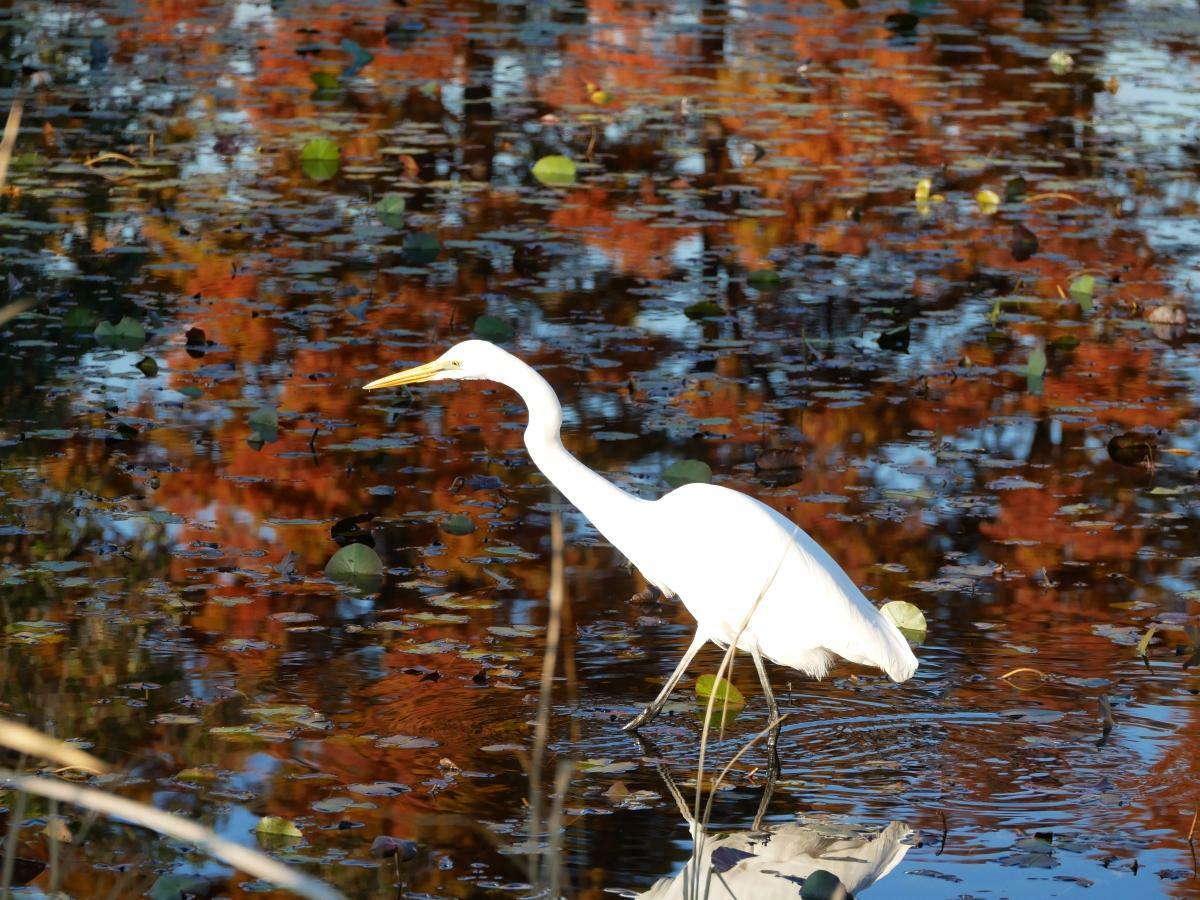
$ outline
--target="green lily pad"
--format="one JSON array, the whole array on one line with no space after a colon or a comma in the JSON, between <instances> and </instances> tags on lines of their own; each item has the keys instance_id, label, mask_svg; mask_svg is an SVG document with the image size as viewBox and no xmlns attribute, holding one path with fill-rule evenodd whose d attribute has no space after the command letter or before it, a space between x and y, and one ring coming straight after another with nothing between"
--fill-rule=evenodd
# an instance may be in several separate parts
<instances>
[{"instance_id":1,"label":"green lily pad","mask_svg":"<svg viewBox=\"0 0 1200 900\"><path fill-rule=\"evenodd\" d=\"M744 706L745 702L744 696L731 682L712 674L706 674L698 677L695 688L697 699L707 704L709 698L715 696L715 702L718 707L723 705L736 706Z\"/></svg>"},{"instance_id":2,"label":"green lily pad","mask_svg":"<svg viewBox=\"0 0 1200 900\"><path fill-rule=\"evenodd\" d=\"M769 288L778 286L781 282L781 277L774 269L762 268L754 271L750 273L747 280L750 285L759 289Z\"/></svg>"},{"instance_id":3,"label":"green lily pad","mask_svg":"<svg viewBox=\"0 0 1200 900\"><path fill-rule=\"evenodd\" d=\"M570 158L560 155L549 155L538 160L532 168L532 173L535 179L545 185L553 187L563 187L572 185L576 182L577 169L575 164Z\"/></svg>"},{"instance_id":4,"label":"green lily pad","mask_svg":"<svg viewBox=\"0 0 1200 900\"><path fill-rule=\"evenodd\" d=\"M698 460L691 459L677 461L669 466L663 473L664 480L672 487L678 487L691 483L710 483L712 479L712 470L707 464Z\"/></svg>"},{"instance_id":5,"label":"green lily pad","mask_svg":"<svg viewBox=\"0 0 1200 900\"><path fill-rule=\"evenodd\" d=\"M476 529L474 522L467 516L463 514L454 514L446 519L441 525L441 529L445 532L452 535L461 536L467 535L473 533Z\"/></svg>"},{"instance_id":6,"label":"green lily pad","mask_svg":"<svg viewBox=\"0 0 1200 900\"><path fill-rule=\"evenodd\" d=\"M390 193L383 196L376 205L376 212L381 222L385 225L392 228L399 228L403 226L405 221L406 201L404 196L394 193Z\"/></svg>"},{"instance_id":7,"label":"green lily pad","mask_svg":"<svg viewBox=\"0 0 1200 900\"><path fill-rule=\"evenodd\" d=\"M436 260L441 250L441 243L435 235L424 232L412 232L406 236L402 248L403 256L406 263L411 266L421 266L429 264Z\"/></svg>"},{"instance_id":8,"label":"green lily pad","mask_svg":"<svg viewBox=\"0 0 1200 900\"><path fill-rule=\"evenodd\" d=\"M922 611L912 603L900 600L895 600L884 605L880 610L882 614L895 624L911 644L918 645L924 640L927 630L927 621Z\"/></svg>"},{"instance_id":9,"label":"green lily pad","mask_svg":"<svg viewBox=\"0 0 1200 900\"><path fill-rule=\"evenodd\" d=\"M301 831L291 820L278 816L265 816L260 819L255 828L256 834L278 837L294 838L298 839L304 837Z\"/></svg>"},{"instance_id":10,"label":"green lily pad","mask_svg":"<svg viewBox=\"0 0 1200 900\"><path fill-rule=\"evenodd\" d=\"M688 306L684 309L685 315L691 319L699 319L720 317L725 315L725 309L716 302L709 300L702 300Z\"/></svg>"},{"instance_id":11,"label":"green lily pad","mask_svg":"<svg viewBox=\"0 0 1200 900\"><path fill-rule=\"evenodd\" d=\"M488 315L481 315L476 320L473 327L473 331L477 337L497 343L510 340L514 335L514 329L510 324L500 318Z\"/></svg>"},{"instance_id":12,"label":"green lily pad","mask_svg":"<svg viewBox=\"0 0 1200 900\"><path fill-rule=\"evenodd\" d=\"M263 443L270 443L278 438L279 422L277 410L273 407L263 406L248 415L248 423Z\"/></svg>"},{"instance_id":13,"label":"green lily pad","mask_svg":"<svg viewBox=\"0 0 1200 900\"><path fill-rule=\"evenodd\" d=\"M374 589L382 580L384 569L383 562L375 550L362 544L355 543L344 547L332 556L325 568L325 575L332 580L366 589Z\"/></svg>"},{"instance_id":14,"label":"green lily pad","mask_svg":"<svg viewBox=\"0 0 1200 900\"><path fill-rule=\"evenodd\" d=\"M146 342L147 336L144 327L136 320L126 316L114 324L107 321L101 321L96 327L93 334L102 345L124 349L138 349Z\"/></svg>"},{"instance_id":15,"label":"green lily pad","mask_svg":"<svg viewBox=\"0 0 1200 900\"><path fill-rule=\"evenodd\" d=\"M1073 279L1069 287L1069 296L1081 305L1083 311L1088 312L1093 308L1094 302L1095 280L1094 276L1090 274L1085 274Z\"/></svg>"},{"instance_id":16,"label":"green lily pad","mask_svg":"<svg viewBox=\"0 0 1200 900\"><path fill-rule=\"evenodd\" d=\"M336 143L326 138L317 138L308 142L301 150L300 158L301 168L308 177L318 181L328 180L336 174L340 165L340 151Z\"/></svg>"}]
</instances>

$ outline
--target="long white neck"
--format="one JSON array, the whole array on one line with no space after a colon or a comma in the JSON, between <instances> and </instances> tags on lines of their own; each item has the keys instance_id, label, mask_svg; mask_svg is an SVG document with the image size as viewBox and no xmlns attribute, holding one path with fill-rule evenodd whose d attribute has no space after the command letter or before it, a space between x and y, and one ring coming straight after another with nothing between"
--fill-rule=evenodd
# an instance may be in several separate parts
<instances>
[{"instance_id":1,"label":"long white neck","mask_svg":"<svg viewBox=\"0 0 1200 900\"><path fill-rule=\"evenodd\" d=\"M642 504L646 502L632 495L585 466L566 450L561 440L562 408L553 390L543 377L526 364L512 356L511 365L504 374L504 382L520 395L528 409L529 417L524 440L533 461L550 482L613 544L626 555L630 555L629 540L630 526L637 522Z\"/></svg>"}]
</instances>

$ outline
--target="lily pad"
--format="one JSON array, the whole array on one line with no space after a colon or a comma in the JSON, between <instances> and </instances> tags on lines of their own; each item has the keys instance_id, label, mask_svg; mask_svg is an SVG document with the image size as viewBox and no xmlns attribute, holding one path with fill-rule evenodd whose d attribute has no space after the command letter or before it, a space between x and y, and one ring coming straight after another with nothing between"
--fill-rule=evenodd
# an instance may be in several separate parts
<instances>
[{"instance_id":1,"label":"lily pad","mask_svg":"<svg viewBox=\"0 0 1200 900\"><path fill-rule=\"evenodd\" d=\"M405 262L411 266L424 266L436 260L441 250L441 243L435 235L420 231L410 233L405 239L402 249Z\"/></svg>"},{"instance_id":2,"label":"lily pad","mask_svg":"<svg viewBox=\"0 0 1200 900\"><path fill-rule=\"evenodd\" d=\"M103 321L98 324L93 333L102 345L124 349L138 349L146 342L147 334L141 323L127 316L114 323Z\"/></svg>"},{"instance_id":3,"label":"lily pad","mask_svg":"<svg viewBox=\"0 0 1200 900\"><path fill-rule=\"evenodd\" d=\"M732 706L744 706L745 702L744 695L730 682L713 674L705 674L698 678L695 687L697 698L706 705L709 698L715 695L715 703L719 706L727 705Z\"/></svg>"},{"instance_id":4,"label":"lily pad","mask_svg":"<svg viewBox=\"0 0 1200 900\"><path fill-rule=\"evenodd\" d=\"M331 140L324 138L317 138L308 142L301 151L300 160L302 170L309 177L318 181L328 180L337 174L340 164L340 151L337 144Z\"/></svg>"},{"instance_id":5,"label":"lily pad","mask_svg":"<svg viewBox=\"0 0 1200 900\"><path fill-rule=\"evenodd\" d=\"M690 459L677 461L669 466L663 473L664 480L671 486L676 488L690 483L710 483L712 479L712 469L705 463L699 460Z\"/></svg>"},{"instance_id":6,"label":"lily pad","mask_svg":"<svg viewBox=\"0 0 1200 900\"><path fill-rule=\"evenodd\" d=\"M907 601L895 600L886 604L880 609L881 613L895 624L912 645L918 645L924 640L927 630L927 621L922 611L915 605Z\"/></svg>"},{"instance_id":7,"label":"lily pad","mask_svg":"<svg viewBox=\"0 0 1200 900\"><path fill-rule=\"evenodd\" d=\"M355 543L343 547L334 554L325 567L325 574L329 579L367 589L374 589L382 580L384 568L382 560L375 550L363 544Z\"/></svg>"},{"instance_id":8,"label":"lily pad","mask_svg":"<svg viewBox=\"0 0 1200 900\"><path fill-rule=\"evenodd\" d=\"M505 342L512 339L514 335L514 329L509 323L497 317L489 315L481 315L476 320L473 326L473 331L479 338L497 343Z\"/></svg>"},{"instance_id":9,"label":"lily pad","mask_svg":"<svg viewBox=\"0 0 1200 900\"><path fill-rule=\"evenodd\" d=\"M403 226L405 221L406 201L404 196L394 193L385 194L376 205L375 210L381 222L391 228L399 228Z\"/></svg>"},{"instance_id":10,"label":"lily pad","mask_svg":"<svg viewBox=\"0 0 1200 900\"><path fill-rule=\"evenodd\" d=\"M291 820L277 816L263 816L255 826L256 834L300 839L304 836L301 831Z\"/></svg>"},{"instance_id":11,"label":"lily pad","mask_svg":"<svg viewBox=\"0 0 1200 900\"><path fill-rule=\"evenodd\" d=\"M452 535L461 536L467 535L473 533L476 529L474 522L467 516L463 514L454 514L446 519L441 525L441 529L445 532Z\"/></svg>"},{"instance_id":12,"label":"lily pad","mask_svg":"<svg viewBox=\"0 0 1200 900\"><path fill-rule=\"evenodd\" d=\"M532 172L534 178L545 185L553 187L563 187L572 185L576 182L577 168L575 164L570 158L560 155L550 155L541 158L533 165Z\"/></svg>"}]
</instances>

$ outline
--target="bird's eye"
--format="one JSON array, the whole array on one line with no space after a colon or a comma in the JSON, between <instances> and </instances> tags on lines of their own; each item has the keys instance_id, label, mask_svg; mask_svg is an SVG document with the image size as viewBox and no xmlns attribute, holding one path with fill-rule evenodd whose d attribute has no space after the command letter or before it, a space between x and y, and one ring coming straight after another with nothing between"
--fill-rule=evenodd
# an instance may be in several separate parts
<instances>
[{"instance_id":1,"label":"bird's eye","mask_svg":"<svg viewBox=\"0 0 1200 900\"><path fill-rule=\"evenodd\" d=\"M451 365L456 368L461 368L462 364L461 360L453 360Z\"/></svg>"}]
</instances>

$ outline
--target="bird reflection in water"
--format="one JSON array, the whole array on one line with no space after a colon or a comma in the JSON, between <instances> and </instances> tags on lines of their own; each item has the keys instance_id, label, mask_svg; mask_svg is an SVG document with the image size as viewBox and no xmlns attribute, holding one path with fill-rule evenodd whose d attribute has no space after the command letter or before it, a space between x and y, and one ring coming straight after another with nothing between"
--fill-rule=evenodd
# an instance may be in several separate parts
<instances>
[{"instance_id":1,"label":"bird reflection in water","mask_svg":"<svg viewBox=\"0 0 1200 900\"><path fill-rule=\"evenodd\" d=\"M738 900L794 900L798 897L854 898L887 875L900 863L913 843L914 831L903 822L893 821L884 827L816 822L792 822L762 826L762 820L774 788L775 774L769 778L752 827L744 831L709 830L698 824L665 765L656 765L688 826L694 845L691 857L679 874L661 879L647 891L633 896L655 900L703 898L734 898Z\"/></svg>"}]
</instances>

